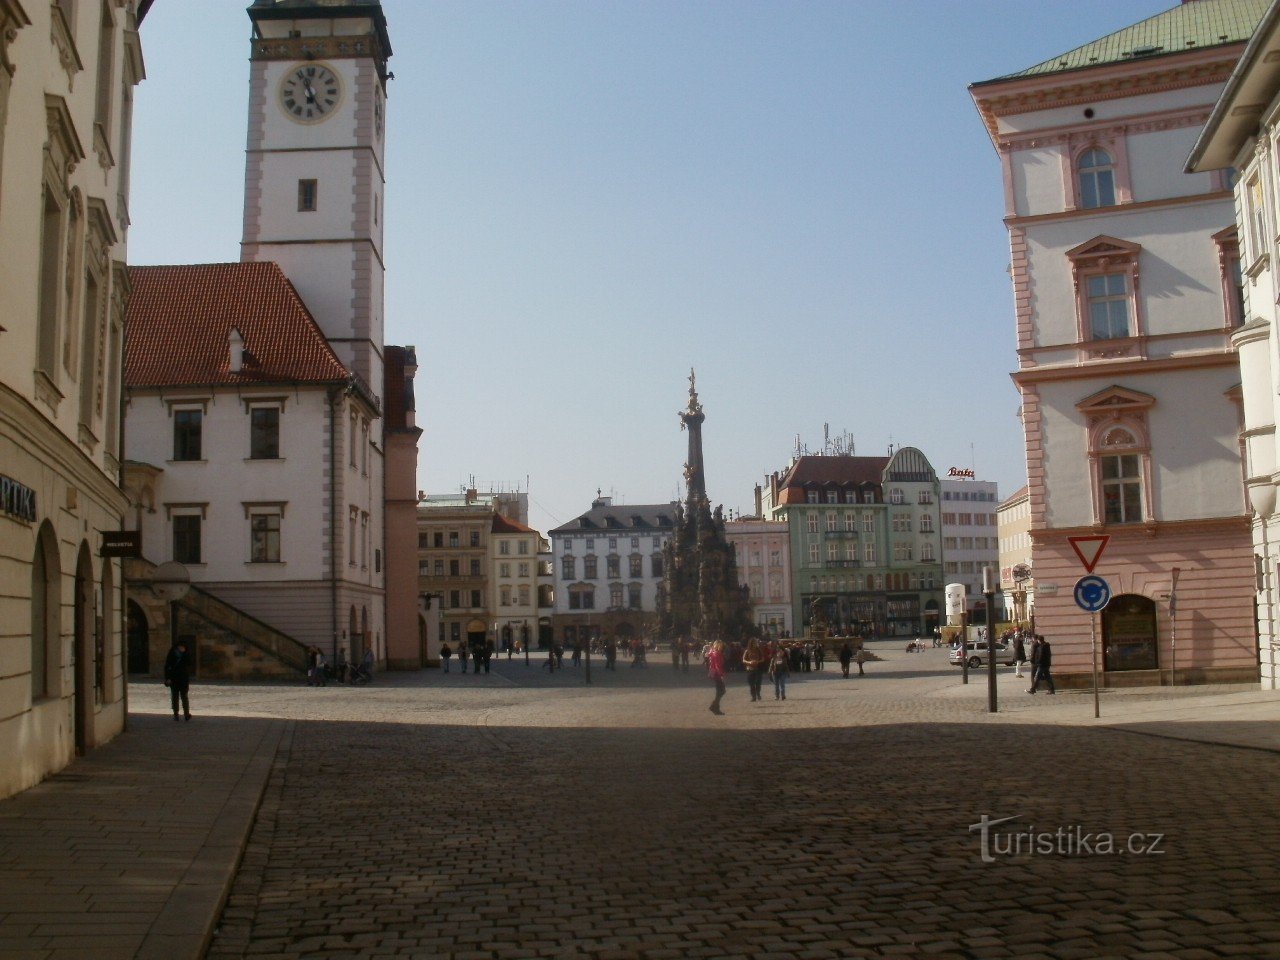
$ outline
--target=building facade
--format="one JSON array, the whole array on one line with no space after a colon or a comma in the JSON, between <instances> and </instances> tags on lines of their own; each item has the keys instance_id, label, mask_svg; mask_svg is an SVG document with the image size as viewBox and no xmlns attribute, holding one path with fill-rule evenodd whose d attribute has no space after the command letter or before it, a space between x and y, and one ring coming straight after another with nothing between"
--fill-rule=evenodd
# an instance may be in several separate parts
<instances>
[{"instance_id":1,"label":"building facade","mask_svg":"<svg viewBox=\"0 0 1280 960\"><path fill-rule=\"evenodd\" d=\"M908 636L933 630L943 622L943 586L940 511L940 481L926 457L917 448L902 447L888 457L836 456L799 456L786 470L770 475L761 498L765 516L788 523L793 584L792 617L797 632L808 627L816 606L832 629L868 636Z\"/></svg>"},{"instance_id":2,"label":"building facade","mask_svg":"<svg viewBox=\"0 0 1280 960\"><path fill-rule=\"evenodd\" d=\"M133 291L127 314L126 421L128 484L147 561L184 563L194 585L304 645L316 645L336 662L340 652L358 661L367 643L381 662L386 652L379 588L384 564L382 538L376 522L384 492L370 476L376 456L369 432L378 415L378 400L347 370L279 267L268 262L130 268ZM149 636L148 672L158 673L175 629L165 629L145 581L130 584L131 628ZM200 675L225 675L230 665L216 663L205 641L215 632L197 618L183 618L181 634L188 635Z\"/></svg>"},{"instance_id":3,"label":"building facade","mask_svg":"<svg viewBox=\"0 0 1280 960\"><path fill-rule=\"evenodd\" d=\"M1088 617L1074 605L1072 585L1085 572L1070 537L1109 537L1094 572L1110 583L1113 598L1101 615L1101 670L1106 684L1247 680L1258 676L1254 620L1254 565L1242 483L1239 372L1229 338L1241 319L1231 190L1224 173L1184 174L1182 165L1265 7L1263 0L1194 0L1025 70L971 86L971 94L1000 158L1005 186L1005 222L1010 232L1019 368L1015 374L1026 446L1037 630L1056 638L1055 671L1069 683L1089 683L1094 668Z\"/></svg>"},{"instance_id":4,"label":"building facade","mask_svg":"<svg viewBox=\"0 0 1280 960\"><path fill-rule=\"evenodd\" d=\"M954 467L941 480L941 519L943 574L947 584L958 583L965 587L967 609L970 615L985 617L985 602L983 592L983 567L997 567L999 560L997 518L998 496L996 483L957 476L973 472ZM997 614L1002 608L1001 598L997 597Z\"/></svg>"},{"instance_id":5,"label":"building facade","mask_svg":"<svg viewBox=\"0 0 1280 960\"><path fill-rule=\"evenodd\" d=\"M481 644L490 638L490 596L491 592L489 546L495 511L493 501L470 490L460 497L427 497L417 505L417 542L419 594L438 597L441 614L441 641L457 651L459 644Z\"/></svg>"},{"instance_id":6,"label":"building facade","mask_svg":"<svg viewBox=\"0 0 1280 960\"><path fill-rule=\"evenodd\" d=\"M622 642L647 635L655 629L659 595L663 587L664 571L663 548L673 535L677 504L637 505L614 505L610 497L597 497L589 511L550 532L555 582L552 627L555 641L571 645L586 638L613 635Z\"/></svg>"},{"instance_id":7,"label":"building facade","mask_svg":"<svg viewBox=\"0 0 1280 960\"><path fill-rule=\"evenodd\" d=\"M144 76L138 27L150 4L133 1L102 4L0 0L0 250L0 496L0 756L0 797L14 794L66 766L76 756L111 739L124 728L125 678L121 560L103 554L103 534L126 528L126 501L120 489L120 402L124 315L128 291L126 260L133 88Z\"/></svg>"},{"instance_id":8,"label":"building facade","mask_svg":"<svg viewBox=\"0 0 1280 960\"><path fill-rule=\"evenodd\" d=\"M1276 510L1280 467L1275 440L1277 416L1280 411L1280 367L1275 358L1280 319L1277 233L1280 228L1280 90L1280 6L1272 3L1248 44L1186 163L1188 173L1234 171L1236 235L1243 239L1237 264L1243 297L1242 323L1231 336L1239 357L1245 432L1245 470L1254 554L1257 560L1258 649L1262 687L1280 690L1280 519Z\"/></svg>"},{"instance_id":9,"label":"building facade","mask_svg":"<svg viewBox=\"0 0 1280 960\"><path fill-rule=\"evenodd\" d=\"M536 644L539 615L539 578L538 557L545 542L538 531L495 512L491 520L489 561L493 606L490 618L492 638L497 651L503 652Z\"/></svg>"},{"instance_id":10,"label":"building facade","mask_svg":"<svg viewBox=\"0 0 1280 960\"><path fill-rule=\"evenodd\" d=\"M739 582L749 588L754 622L763 636L773 637L793 634L794 629L791 581L790 532L785 522L751 518L742 518L725 522L725 538L735 550Z\"/></svg>"},{"instance_id":11,"label":"building facade","mask_svg":"<svg viewBox=\"0 0 1280 960\"><path fill-rule=\"evenodd\" d=\"M997 510L997 526L999 549L1000 589L1004 596L1004 609L1008 617L1019 623L1029 623L1034 617L1034 569L1032 565L1029 488L1024 486L1000 503Z\"/></svg>"}]
</instances>

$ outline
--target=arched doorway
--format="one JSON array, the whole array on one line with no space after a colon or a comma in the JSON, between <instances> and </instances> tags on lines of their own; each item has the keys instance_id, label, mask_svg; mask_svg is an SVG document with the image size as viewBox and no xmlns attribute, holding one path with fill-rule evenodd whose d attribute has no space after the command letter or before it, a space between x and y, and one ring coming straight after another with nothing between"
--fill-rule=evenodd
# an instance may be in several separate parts
<instances>
[{"instance_id":1,"label":"arched doorway","mask_svg":"<svg viewBox=\"0 0 1280 960\"><path fill-rule=\"evenodd\" d=\"M483 647L487 638L487 634L486 625L484 621L477 618L473 618L466 624L467 644L472 647Z\"/></svg>"},{"instance_id":2,"label":"arched doorway","mask_svg":"<svg viewBox=\"0 0 1280 960\"><path fill-rule=\"evenodd\" d=\"M87 544L82 542L78 555L74 586L72 655L73 661L73 706L75 749L77 755L83 755L89 745L89 735L93 712L95 658L94 653L94 640L96 613L94 602L94 584L91 555Z\"/></svg>"},{"instance_id":3,"label":"arched doorway","mask_svg":"<svg viewBox=\"0 0 1280 960\"><path fill-rule=\"evenodd\" d=\"M349 611L348 641L347 658L350 663L358 663L360 654L356 608L352 605Z\"/></svg>"},{"instance_id":4,"label":"arched doorway","mask_svg":"<svg viewBox=\"0 0 1280 960\"><path fill-rule=\"evenodd\" d=\"M56 536L50 523L45 520L38 534L33 558L31 596L31 696L33 705L58 694L58 680L61 663L61 584L62 578Z\"/></svg>"},{"instance_id":5,"label":"arched doorway","mask_svg":"<svg viewBox=\"0 0 1280 960\"><path fill-rule=\"evenodd\" d=\"M1104 667L1105 671L1150 670L1159 669L1156 606L1154 601L1141 595L1123 594L1114 597L1102 611L1102 633L1104 649Z\"/></svg>"},{"instance_id":6,"label":"arched doorway","mask_svg":"<svg viewBox=\"0 0 1280 960\"><path fill-rule=\"evenodd\" d=\"M127 600L126 612L127 618L127 669L130 674L150 674L149 628L144 611L134 600Z\"/></svg>"}]
</instances>

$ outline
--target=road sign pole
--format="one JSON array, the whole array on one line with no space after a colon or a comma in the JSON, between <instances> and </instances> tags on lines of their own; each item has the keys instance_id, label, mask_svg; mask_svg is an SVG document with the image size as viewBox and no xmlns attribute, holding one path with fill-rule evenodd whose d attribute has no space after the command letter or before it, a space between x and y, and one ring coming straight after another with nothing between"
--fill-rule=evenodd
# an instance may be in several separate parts
<instances>
[{"instance_id":1,"label":"road sign pole","mask_svg":"<svg viewBox=\"0 0 1280 960\"><path fill-rule=\"evenodd\" d=\"M992 567L986 565L983 569L983 590L986 608L987 651L988 659L988 709L990 713L998 713L996 659L996 645L994 611L995 572Z\"/></svg>"},{"instance_id":2,"label":"road sign pole","mask_svg":"<svg viewBox=\"0 0 1280 960\"><path fill-rule=\"evenodd\" d=\"M1094 713L1095 719L1100 718L1099 687L1098 654L1097 647L1097 614L1090 614L1091 628L1091 651L1093 682Z\"/></svg>"}]
</instances>

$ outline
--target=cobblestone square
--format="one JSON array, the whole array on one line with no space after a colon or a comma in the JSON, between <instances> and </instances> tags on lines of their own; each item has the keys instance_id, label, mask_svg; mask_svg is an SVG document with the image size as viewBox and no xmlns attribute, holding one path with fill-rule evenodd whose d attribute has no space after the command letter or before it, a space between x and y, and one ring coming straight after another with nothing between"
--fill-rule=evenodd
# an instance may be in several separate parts
<instances>
[{"instance_id":1,"label":"cobblestone square","mask_svg":"<svg viewBox=\"0 0 1280 960\"><path fill-rule=\"evenodd\" d=\"M985 673L961 687L942 650L908 655L887 644L866 677L843 680L836 671L796 675L785 700L750 703L742 676L734 676L723 719L706 712L711 692L696 663L685 676L656 658L645 670L595 671L591 688L570 668L554 675L519 661L497 663L494 673L379 677L372 687L196 687L197 722L224 724L233 737L237 718L273 714L292 718L210 957L674 958L1025 957L1280 957L1280 869L1274 855L1279 831L1269 802L1280 767L1275 753L1141 735L1080 722L1093 711L1089 696L1028 697L1007 670L1001 678L1002 713L986 714ZM985 860L982 836L969 828L983 818L1017 817L1001 826ZM1014 849L1016 834L1058 837L1052 850ZM1123 847L1131 835L1159 839L1152 854ZM1100 850L1101 833L1119 838L1120 850ZM144 705L163 688L143 688L135 696Z\"/></svg>"}]
</instances>

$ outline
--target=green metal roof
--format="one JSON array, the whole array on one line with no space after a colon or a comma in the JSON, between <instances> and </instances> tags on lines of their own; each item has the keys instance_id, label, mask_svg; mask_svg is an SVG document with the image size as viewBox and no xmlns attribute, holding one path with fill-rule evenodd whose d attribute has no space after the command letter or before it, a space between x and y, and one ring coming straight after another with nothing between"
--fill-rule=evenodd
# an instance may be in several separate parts
<instances>
[{"instance_id":1,"label":"green metal roof","mask_svg":"<svg viewBox=\"0 0 1280 960\"><path fill-rule=\"evenodd\" d=\"M1131 62L1193 50L1245 42L1249 39L1269 5L1269 0L1187 0L1178 6L1133 25L1018 72L995 78L992 82L1046 75L1116 63Z\"/></svg>"}]
</instances>

